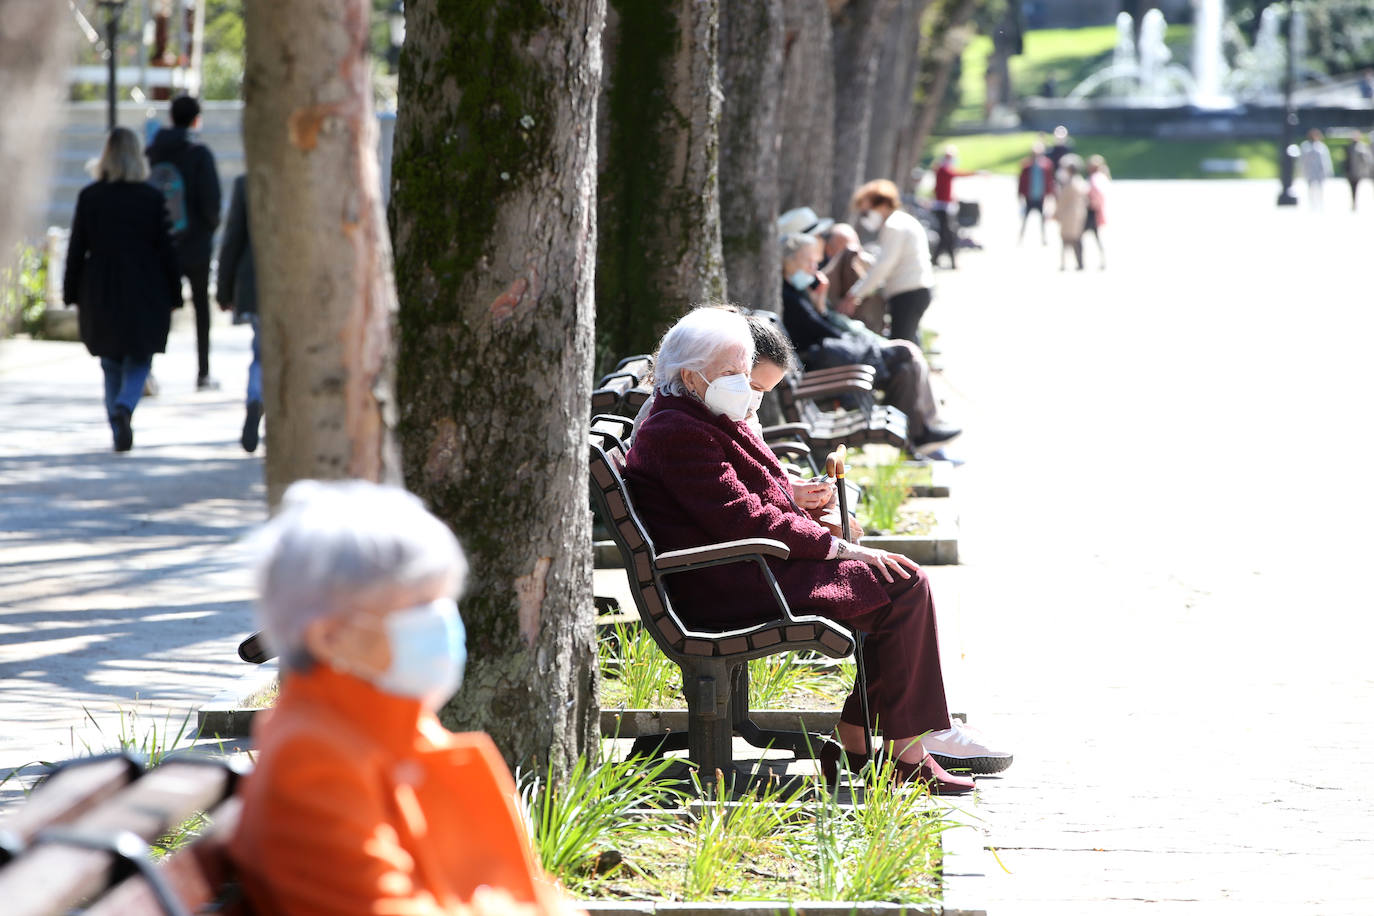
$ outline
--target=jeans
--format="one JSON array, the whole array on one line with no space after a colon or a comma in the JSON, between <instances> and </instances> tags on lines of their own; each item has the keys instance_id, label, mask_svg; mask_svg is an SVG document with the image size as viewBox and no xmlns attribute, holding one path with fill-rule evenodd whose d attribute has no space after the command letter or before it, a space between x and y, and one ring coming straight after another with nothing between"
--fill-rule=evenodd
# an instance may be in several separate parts
<instances>
[{"instance_id":1,"label":"jeans","mask_svg":"<svg viewBox=\"0 0 1374 916\"><path fill-rule=\"evenodd\" d=\"M183 273L189 283L195 313L198 365L198 380L209 378L209 344L211 313L208 287L210 263L198 265L183 265Z\"/></svg>"},{"instance_id":2,"label":"jeans","mask_svg":"<svg viewBox=\"0 0 1374 916\"><path fill-rule=\"evenodd\" d=\"M142 361L128 356L121 359L101 357L100 361L104 376L107 417L113 419L116 406L123 406L132 414L142 395L145 383L151 370L151 358Z\"/></svg>"},{"instance_id":3,"label":"jeans","mask_svg":"<svg viewBox=\"0 0 1374 916\"><path fill-rule=\"evenodd\" d=\"M260 317L256 314L250 314L250 321L253 330L252 345L252 359L248 372L246 403L262 402L262 376L260 350Z\"/></svg>"}]
</instances>

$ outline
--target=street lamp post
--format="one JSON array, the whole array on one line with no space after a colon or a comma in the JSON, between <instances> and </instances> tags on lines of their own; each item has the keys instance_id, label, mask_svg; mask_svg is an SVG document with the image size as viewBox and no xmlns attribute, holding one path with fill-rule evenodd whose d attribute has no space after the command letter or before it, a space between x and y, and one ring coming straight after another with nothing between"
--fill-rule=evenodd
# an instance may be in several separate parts
<instances>
[{"instance_id":1,"label":"street lamp post","mask_svg":"<svg viewBox=\"0 0 1374 916\"><path fill-rule=\"evenodd\" d=\"M1287 20L1286 63L1284 82L1284 112L1280 143L1280 169L1281 191L1277 201L1277 206L1292 206L1298 203L1292 189L1297 152L1293 144L1293 134L1298 122L1293 100L1293 92L1296 76L1297 49L1296 40L1299 30L1296 19L1303 14L1290 2Z\"/></svg>"},{"instance_id":2,"label":"street lamp post","mask_svg":"<svg viewBox=\"0 0 1374 916\"><path fill-rule=\"evenodd\" d=\"M106 37L108 68L107 101L107 130L113 130L117 123L117 42L119 26L119 18L128 0L98 0L98 4L105 12Z\"/></svg>"},{"instance_id":3,"label":"street lamp post","mask_svg":"<svg viewBox=\"0 0 1374 916\"><path fill-rule=\"evenodd\" d=\"M388 14L389 38L388 61L390 73L398 73L401 48L404 42L406 29L403 0L396 0L391 4Z\"/></svg>"}]
</instances>

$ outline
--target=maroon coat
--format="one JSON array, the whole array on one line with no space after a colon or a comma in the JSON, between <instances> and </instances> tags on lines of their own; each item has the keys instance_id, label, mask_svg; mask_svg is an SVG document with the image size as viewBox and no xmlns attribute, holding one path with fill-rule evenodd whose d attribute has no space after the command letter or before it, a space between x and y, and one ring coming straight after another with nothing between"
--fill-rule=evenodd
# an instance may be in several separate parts
<instances>
[{"instance_id":1,"label":"maroon coat","mask_svg":"<svg viewBox=\"0 0 1374 916\"><path fill-rule=\"evenodd\" d=\"M891 600L873 569L861 561L825 560L831 541L830 533L798 508L792 498L789 480L773 454L744 424L715 414L694 398L658 394L627 455L626 477L638 512L659 552L751 537L771 538L785 543L791 551L790 560L767 560L792 610L842 620L886 606ZM727 629L779 616L776 605L754 563L738 563L670 576L668 583L674 608L688 625Z\"/></svg>"}]
</instances>

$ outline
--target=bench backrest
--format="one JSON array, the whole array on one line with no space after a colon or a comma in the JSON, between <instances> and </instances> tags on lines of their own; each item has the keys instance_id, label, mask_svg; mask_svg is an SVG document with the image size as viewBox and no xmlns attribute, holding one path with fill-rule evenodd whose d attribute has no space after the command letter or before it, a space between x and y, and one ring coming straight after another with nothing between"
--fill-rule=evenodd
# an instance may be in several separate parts
<instances>
[{"instance_id":1,"label":"bench backrest","mask_svg":"<svg viewBox=\"0 0 1374 916\"><path fill-rule=\"evenodd\" d=\"M633 596L643 624L666 654L677 661L690 654L700 654L701 647L690 646L684 627L674 611L663 587L654 573L655 549L645 527L634 510L623 472L625 457L624 445L593 433L590 445L590 468L593 496L613 539L619 547L632 588Z\"/></svg>"},{"instance_id":2,"label":"bench backrest","mask_svg":"<svg viewBox=\"0 0 1374 916\"><path fill-rule=\"evenodd\" d=\"M239 770L216 761L186 759L169 761L116 788L110 783L92 793L95 768L76 767L72 772L86 771L80 780L62 770L38 789L31 800L8 818L2 828L12 834L28 833L26 842L0 870L0 896L6 916L62 916L83 903L97 901L128 882L136 864L147 857L147 845L183 826L199 812L216 812L233 791ZM107 913L158 913L166 908L159 905L149 909L109 909ZM58 813L45 824L37 823L50 812Z\"/></svg>"}]
</instances>

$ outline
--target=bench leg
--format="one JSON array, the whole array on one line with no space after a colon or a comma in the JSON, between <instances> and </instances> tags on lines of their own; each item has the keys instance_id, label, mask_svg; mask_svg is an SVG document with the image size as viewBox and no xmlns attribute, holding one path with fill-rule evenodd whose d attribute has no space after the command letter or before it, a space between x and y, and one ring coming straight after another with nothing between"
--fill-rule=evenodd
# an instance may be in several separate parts
<instances>
[{"instance_id":1,"label":"bench leg","mask_svg":"<svg viewBox=\"0 0 1374 916\"><path fill-rule=\"evenodd\" d=\"M689 756L699 767L699 776L703 787L715 784L718 772L728 780L733 777L732 722L730 711L730 664L718 662L701 662L683 667L684 693L687 699L689 722Z\"/></svg>"}]
</instances>

